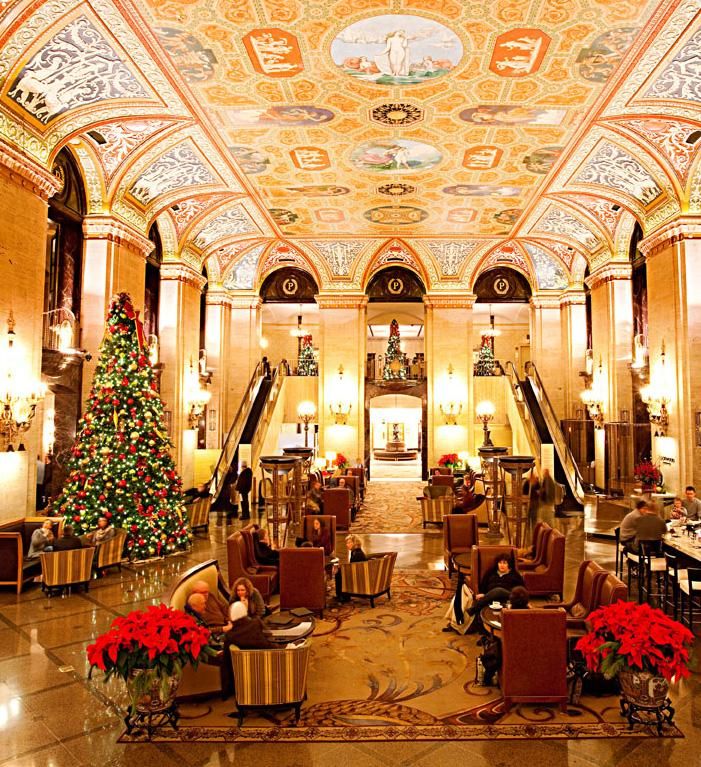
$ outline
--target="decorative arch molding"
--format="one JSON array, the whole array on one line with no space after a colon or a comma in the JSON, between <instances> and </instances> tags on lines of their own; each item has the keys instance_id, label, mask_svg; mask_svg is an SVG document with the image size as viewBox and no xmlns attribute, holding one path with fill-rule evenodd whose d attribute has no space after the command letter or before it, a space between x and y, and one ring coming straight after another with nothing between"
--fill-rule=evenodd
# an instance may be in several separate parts
<instances>
[{"instance_id":1,"label":"decorative arch molding","mask_svg":"<svg viewBox=\"0 0 701 767\"><path fill-rule=\"evenodd\" d=\"M608 203L600 197L582 194L576 195L565 192L555 194L545 195L546 199L554 199L562 209L567 211L580 221L607 247L611 246L613 235L611 231L603 224L601 216L604 215L605 206L608 205L609 209L617 203ZM597 208L590 203L588 204L585 200L592 200L596 199L602 201L604 207ZM615 220L611 223L615 228Z\"/></svg>"},{"instance_id":2,"label":"decorative arch molding","mask_svg":"<svg viewBox=\"0 0 701 767\"><path fill-rule=\"evenodd\" d=\"M186 243L204 253L209 253L213 248L217 248L238 239L243 240L267 235L268 231L259 224L260 216L249 210L245 200L227 198L226 202L208 209L197 221L197 225L189 229L186 237L181 238L181 242Z\"/></svg>"},{"instance_id":3,"label":"decorative arch molding","mask_svg":"<svg viewBox=\"0 0 701 767\"><path fill-rule=\"evenodd\" d=\"M439 280L434 268L431 275L413 249L402 240L397 238L393 238L384 242L375 252L367 263L361 279L362 288L366 291L372 279L379 271L394 267L403 267L416 274L424 287L424 291L428 291Z\"/></svg>"},{"instance_id":4,"label":"decorative arch molding","mask_svg":"<svg viewBox=\"0 0 701 767\"><path fill-rule=\"evenodd\" d=\"M622 216L616 230L611 257L612 261L620 262L629 260L630 256L630 247L631 239L637 220L632 214L628 213ZM597 266L592 262L592 269Z\"/></svg>"},{"instance_id":5,"label":"decorative arch molding","mask_svg":"<svg viewBox=\"0 0 701 767\"><path fill-rule=\"evenodd\" d=\"M626 209L623 205L611 202L597 195L579 193L563 192L551 195L553 199L560 199L577 209L581 209L597 222L599 226L605 233L609 241L613 240L615 231L621 216Z\"/></svg>"},{"instance_id":6,"label":"decorative arch molding","mask_svg":"<svg viewBox=\"0 0 701 767\"><path fill-rule=\"evenodd\" d=\"M507 267L521 274L529 284L531 291L536 290L536 281L531 269L530 259L520 245L514 239L496 245L487 251L482 257L473 272L470 287L470 291L474 293L476 284L482 274L490 269L498 267Z\"/></svg>"},{"instance_id":7,"label":"decorative arch molding","mask_svg":"<svg viewBox=\"0 0 701 767\"><path fill-rule=\"evenodd\" d=\"M257 285L259 289L268 276L280 269L288 267L294 267L310 274L320 290L323 283L321 274L308 256L288 241L281 240L270 244L261 258L257 278Z\"/></svg>"},{"instance_id":8,"label":"decorative arch molding","mask_svg":"<svg viewBox=\"0 0 701 767\"><path fill-rule=\"evenodd\" d=\"M89 145L82 141L66 146L74 157L82 178L86 201L86 215L93 215L100 214L106 207L107 194L103 169L97 157Z\"/></svg>"},{"instance_id":9,"label":"decorative arch molding","mask_svg":"<svg viewBox=\"0 0 701 767\"><path fill-rule=\"evenodd\" d=\"M540 200L533 211L529 220L533 222L527 232L522 233L527 236L537 238L542 237L560 240L591 254L600 250L603 246L598 227L591 227L587 218L578 217L572 209L563 205L561 199L545 198Z\"/></svg>"},{"instance_id":10,"label":"decorative arch molding","mask_svg":"<svg viewBox=\"0 0 701 767\"><path fill-rule=\"evenodd\" d=\"M178 242L175 229L172 220L168 215L162 213L155 218L153 223L157 224L161 241L163 262L177 261L183 260L178 247Z\"/></svg>"}]
</instances>

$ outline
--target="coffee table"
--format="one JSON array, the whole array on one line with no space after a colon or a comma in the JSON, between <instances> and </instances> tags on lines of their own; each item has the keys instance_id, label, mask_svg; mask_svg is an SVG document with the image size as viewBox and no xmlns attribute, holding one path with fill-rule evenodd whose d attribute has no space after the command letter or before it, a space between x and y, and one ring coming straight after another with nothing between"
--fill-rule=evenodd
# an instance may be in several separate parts
<instances>
[{"instance_id":1,"label":"coffee table","mask_svg":"<svg viewBox=\"0 0 701 767\"><path fill-rule=\"evenodd\" d=\"M312 635L315 627L315 618L313 614L302 617L293 616L290 611L282 611L274 614L277 616L289 616L289 623L284 625L267 624L267 619L264 620L266 634L270 640L275 643L286 644L289 642L307 638ZM293 635L279 634L273 633L292 628L306 622L310 624L309 628L302 633Z\"/></svg>"}]
</instances>

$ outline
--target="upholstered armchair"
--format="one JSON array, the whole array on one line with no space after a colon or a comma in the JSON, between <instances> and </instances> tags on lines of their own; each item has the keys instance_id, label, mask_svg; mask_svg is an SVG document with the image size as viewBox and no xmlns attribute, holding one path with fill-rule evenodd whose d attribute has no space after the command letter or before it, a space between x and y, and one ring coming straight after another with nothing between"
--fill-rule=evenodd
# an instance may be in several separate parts
<instances>
[{"instance_id":1,"label":"upholstered armchair","mask_svg":"<svg viewBox=\"0 0 701 767\"><path fill-rule=\"evenodd\" d=\"M584 621L597 606L601 585L608 572L595 562L590 560L585 560L580 565L574 594L570 602L551 603L543 606L547 609L563 608L567 614L567 627L584 627Z\"/></svg>"},{"instance_id":2,"label":"upholstered armchair","mask_svg":"<svg viewBox=\"0 0 701 767\"><path fill-rule=\"evenodd\" d=\"M501 636L502 648L502 666L499 677L500 685L504 700L504 707L507 714L514 703L558 703L562 711L566 711L568 696L566 675L567 653L566 612L562 610L529 609L519 610L504 609L501 614L502 630Z\"/></svg>"},{"instance_id":3,"label":"upholstered armchair","mask_svg":"<svg viewBox=\"0 0 701 767\"><path fill-rule=\"evenodd\" d=\"M271 566L257 565L249 559L246 543L242 531L237 531L227 538L227 560L228 580L230 585L240 577L247 577L260 592L264 600L268 603L273 593L277 592L278 582L278 575L277 568Z\"/></svg>"},{"instance_id":4,"label":"upholstered armchair","mask_svg":"<svg viewBox=\"0 0 701 767\"><path fill-rule=\"evenodd\" d=\"M512 546L502 545L476 545L472 547L472 556L471 569L468 578L468 584L474 593L483 593L482 585L485 577L488 572L496 567L496 561L499 556L506 553L510 558L515 567L516 557L516 548Z\"/></svg>"},{"instance_id":5,"label":"upholstered armchair","mask_svg":"<svg viewBox=\"0 0 701 767\"><path fill-rule=\"evenodd\" d=\"M479 544L477 515L473 513L467 514L449 514L445 516L443 530L444 554L444 562L450 576L454 572L453 556L457 554L469 553L475 545Z\"/></svg>"},{"instance_id":6,"label":"upholstered armchair","mask_svg":"<svg viewBox=\"0 0 701 767\"><path fill-rule=\"evenodd\" d=\"M243 725L245 715L250 709L295 707L295 722L299 721L302 702L305 700L310 653L310 642L307 638L302 645L292 648L243 650L234 646L230 647L231 660L233 668L234 684L239 728Z\"/></svg>"},{"instance_id":7,"label":"upholstered armchair","mask_svg":"<svg viewBox=\"0 0 701 767\"><path fill-rule=\"evenodd\" d=\"M115 535L106 541L99 543L96 547L95 567L100 574L110 567L117 567L121 572L121 564L127 537L127 530L120 528L115 528Z\"/></svg>"},{"instance_id":8,"label":"upholstered armchair","mask_svg":"<svg viewBox=\"0 0 701 767\"><path fill-rule=\"evenodd\" d=\"M280 609L283 610L304 607L310 610L319 612L322 618L326 602L326 582L325 557L322 548L303 547L299 548L284 548L280 550L279 577Z\"/></svg>"},{"instance_id":9,"label":"upholstered armchair","mask_svg":"<svg viewBox=\"0 0 701 767\"><path fill-rule=\"evenodd\" d=\"M305 515L303 518L303 526L302 533L305 540L311 541L312 537L313 523L316 518L322 522L325 529L329 531L331 550L330 556L334 556L336 549L336 517L332 515L325 515Z\"/></svg>"},{"instance_id":10,"label":"upholstered armchair","mask_svg":"<svg viewBox=\"0 0 701 767\"><path fill-rule=\"evenodd\" d=\"M537 522L534 528L531 548L533 552L533 556L528 558L524 557L519 557L517 561L517 565L520 571L524 572L528 570L533 570L544 562L547 544L552 528L546 522Z\"/></svg>"},{"instance_id":11,"label":"upholstered armchair","mask_svg":"<svg viewBox=\"0 0 701 767\"><path fill-rule=\"evenodd\" d=\"M437 486L446 486L451 488L451 490L454 490L454 486L455 478L452 474L441 474L439 475L431 476L430 480L432 485Z\"/></svg>"},{"instance_id":12,"label":"upholstered armchair","mask_svg":"<svg viewBox=\"0 0 701 767\"><path fill-rule=\"evenodd\" d=\"M0 586L10 585L16 587L17 594L21 593L24 583L32 580L41 573L41 565L39 557L26 559L32 535L35 530L43 525L48 517L42 516L20 518L0 523ZM62 535L63 517L54 517L52 521L52 531L56 539Z\"/></svg>"},{"instance_id":13,"label":"upholstered armchair","mask_svg":"<svg viewBox=\"0 0 701 767\"><path fill-rule=\"evenodd\" d=\"M449 476L453 474L452 468L443 466L444 467L434 467L429 470L429 475L432 479L437 471L439 475Z\"/></svg>"},{"instance_id":14,"label":"upholstered armchair","mask_svg":"<svg viewBox=\"0 0 701 767\"><path fill-rule=\"evenodd\" d=\"M191 568L177 578L171 585L162 600L173 609L185 610L188 598L196 581L205 581L209 587L210 594L215 596L223 605L228 605L229 593L221 573L217 560L208 560ZM217 656L200 663L196 669L190 665L184 667L181 683L178 688L178 700L210 696L222 693L222 683L221 668L224 661L223 651Z\"/></svg>"},{"instance_id":15,"label":"upholstered armchair","mask_svg":"<svg viewBox=\"0 0 701 767\"><path fill-rule=\"evenodd\" d=\"M541 596L556 594L561 598L563 592L564 580L565 536L556 530L552 530L549 535L545 553L544 561L531 571L527 571L523 573L525 587L532 596L537 595Z\"/></svg>"},{"instance_id":16,"label":"upholstered armchair","mask_svg":"<svg viewBox=\"0 0 701 767\"><path fill-rule=\"evenodd\" d=\"M332 515L336 517L336 528L339 530L348 530L351 522L351 516L350 495L345 488L328 488L323 491L323 509L325 515Z\"/></svg>"},{"instance_id":17,"label":"upholstered armchair","mask_svg":"<svg viewBox=\"0 0 701 767\"><path fill-rule=\"evenodd\" d=\"M628 601L628 588L624 582L609 572L601 583L595 608L611 605L619 601Z\"/></svg>"},{"instance_id":18,"label":"upholstered armchair","mask_svg":"<svg viewBox=\"0 0 701 767\"><path fill-rule=\"evenodd\" d=\"M359 489L360 495L360 499L363 500L365 495L365 471L363 467L350 467L349 469L353 475L358 478Z\"/></svg>"},{"instance_id":19,"label":"upholstered armchair","mask_svg":"<svg viewBox=\"0 0 701 767\"><path fill-rule=\"evenodd\" d=\"M371 607L375 608L374 601L378 596L385 594L391 599L391 580L398 552L389 552L372 555L367 561L350 563L340 565L341 581L341 591L347 595L370 598Z\"/></svg>"},{"instance_id":20,"label":"upholstered armchair","mask_svg":"<svg viewBox=\"0 0 701 767\"><path fill-rule=\"evenodd\" d=\"M54 591L61 591L75 585L82 585L87 592L92 574L92 565L95 554L95 548L91 547L53 552L44 552L40 553L42 577L42 588L49 598Z\"/></svg>"},{"instance_id":21,"label":"upholstered armchair","mask_svg":"<svg viewBox=\"0 0 701 767\"><path fill-rule=\"evenodd\" d=\"M194 498L193 502L185 506L188 522L190 527L193 532L199 529L204 529L208 534L209 526L209 521L212 498L211 494L204 497Z\"/></svg>"},{"instance_id":22,"label":"upholstered armchair","mask_svg":"<svg viewBox=\"0 0 701 767\"><path fill-rule=\"evenodd\" d=\"M422 526L425 530L427 524L433 524L443 526L443 520L445 516L452 513L454 502L454 498L452 493L445 496L434 498L421 497L420 501L422 517Z\"/></svg>"}]
</instances>

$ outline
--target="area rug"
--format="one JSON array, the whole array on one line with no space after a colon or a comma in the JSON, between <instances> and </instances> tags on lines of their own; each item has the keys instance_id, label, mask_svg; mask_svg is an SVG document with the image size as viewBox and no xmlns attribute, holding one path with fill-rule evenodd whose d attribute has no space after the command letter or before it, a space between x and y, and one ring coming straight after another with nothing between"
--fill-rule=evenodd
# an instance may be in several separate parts
<instances>
[{"instance_id":1,"label":"area rug","mask_svg":"<svg viewBox=\"0 0 701 767\"><path fill-rule=\"evenodd\" d=\"M425 483L412 481L400 482L384 482L375 480L368 484L364 503L350 529L354 533L423 533L420 505L417 497L421 495ZM426 532L441 532L435 525Z\"/></svg>"},{"instance_id":2,"label":"area rug","mask_svg":"<svg viewBox=\"0 0 701 767\"><path fill-rule=\"evenodd\" d=\"M157 727L152 740L166 742L281 742L402 741L648 737L657 735L653 727L637 726L631 732L620 715L618 697L584 697L565 714L554 706L517 705L506 715L498 688L475 685L475 660L480 650L475 634L463 637L441 631L454 586L443 573L426 571L396 571L390 600L379 598L374 609L361 599L329 608L315 626L308 680L308 697L303 706L299 724L295 726L292 710L250 714L240 729L228 714L235 712L234 700L181 704L179 728ZM137 731L120 737L120 743L145 740L145 733ZM664 737L683 737L676 726L666 726Z\"/></svg>"}]
</instances>

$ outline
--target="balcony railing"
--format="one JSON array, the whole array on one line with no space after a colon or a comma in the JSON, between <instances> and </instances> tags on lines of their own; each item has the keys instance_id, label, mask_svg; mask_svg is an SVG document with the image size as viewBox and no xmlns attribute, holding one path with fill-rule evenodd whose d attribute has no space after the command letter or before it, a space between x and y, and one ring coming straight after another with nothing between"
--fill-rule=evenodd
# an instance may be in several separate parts
<instances>
[{"instance_id":1,"label":"balcony railing","mask_svg":"<svg viewBox=\"0 0 701 767\"><path fill-rule=\"evenodd\" d=\"M366 379L379 382L386 381L420 381L426 378L426 364L423 354L417 355L410 359L406 353L388 363L384 355L380 354L376 356L369 355L366 364Z\"/></svg>"}]
</instances>

